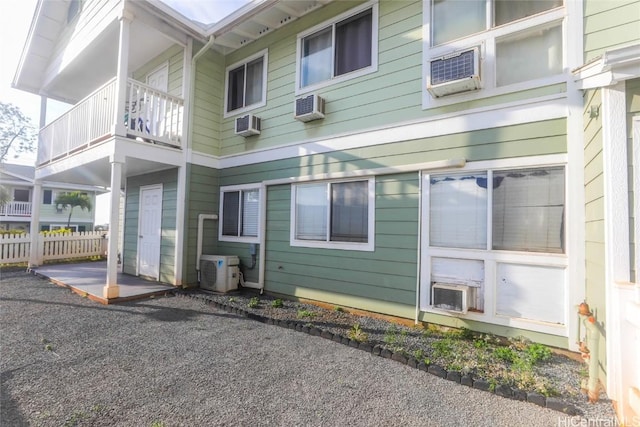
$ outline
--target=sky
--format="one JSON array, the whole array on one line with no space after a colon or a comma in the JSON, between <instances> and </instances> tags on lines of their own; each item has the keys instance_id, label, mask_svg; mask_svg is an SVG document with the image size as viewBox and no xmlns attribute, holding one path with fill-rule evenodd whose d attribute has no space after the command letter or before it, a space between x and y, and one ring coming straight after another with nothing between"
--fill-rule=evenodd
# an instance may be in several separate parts
<instances>
[{"instance_id":1,"label":"sky","mask_svg":"<svg viewBox=\"0 0 640 427\"><path fill-rule=\"evenodd\" d=\"M37 0L0 0L0 101L18 106L36 128L39 128L40 96L14 89L11 86L24 44L26 40L37 2ZM217 22L251 0L161 0L165 3L189 18L207 24ZM47 124L65 112L70 106L61 103L50 101L47 111ZM7 160L12 163L27 165L34 165L36 157L35 153L21 154L15 159L12 153ZM109 209L99 209L96 205L96 223L102 223L107 222L98 213ZM61 1L59 0L45 0L49 1Z\"/></svg>"}]
</instances>

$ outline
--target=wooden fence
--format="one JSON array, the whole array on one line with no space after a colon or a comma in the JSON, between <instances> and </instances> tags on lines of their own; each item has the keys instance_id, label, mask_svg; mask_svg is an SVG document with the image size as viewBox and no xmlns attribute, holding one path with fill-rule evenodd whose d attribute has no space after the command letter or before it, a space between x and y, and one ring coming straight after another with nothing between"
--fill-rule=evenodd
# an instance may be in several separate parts
<instances>
[{"instance_id":1,"label":"wooden fence","mask_svg":"<svg viewBox=\"0 0 640 427\"><path fill-rule=\"evenodd\" d=\"M46 234L40 233L38 236L37 263L41 265L44 261L66 259L81 258L106 255L108 244L108 239L105 232L91 231L60 234ZM27 262L30 258L31 236L27 234L18 234L14 235L0 235L0 264L7 264Z\"/></svg>"}]
</instances>

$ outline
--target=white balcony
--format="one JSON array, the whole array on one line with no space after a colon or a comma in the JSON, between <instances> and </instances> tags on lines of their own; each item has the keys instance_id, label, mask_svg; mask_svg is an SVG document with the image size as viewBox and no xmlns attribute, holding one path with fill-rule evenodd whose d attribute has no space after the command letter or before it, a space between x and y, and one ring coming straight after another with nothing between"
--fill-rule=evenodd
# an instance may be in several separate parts
<instances>
[{"instance_id":1,"label":"white balcony","mask_svg":"<svg viewBox=\"0 0 640 427\"><path fill-rule=\"evenodd\" d=\"M12 201L0 206L0 216L14 216L27 217L31 216L32 208L32 202L26 202Z\"/></svg>"},{"instance_id":2,"label":"white balcony","mask_svg":"<svg viewBox=\"0 0 640 427\"><path fill-rule=\"evenodd\" d=\"M53 122L41 129L39 136L38 157L37 165L41 166L70 155L115 136L115 128L116 96L117 86L114 78L76 104L73 108ZM119 136L131 138L143 143L159 144L181 149L184 103L182 99L128 78L127 82L123 122L126 129L126 135Z\"/></svg>"}]
</instances>

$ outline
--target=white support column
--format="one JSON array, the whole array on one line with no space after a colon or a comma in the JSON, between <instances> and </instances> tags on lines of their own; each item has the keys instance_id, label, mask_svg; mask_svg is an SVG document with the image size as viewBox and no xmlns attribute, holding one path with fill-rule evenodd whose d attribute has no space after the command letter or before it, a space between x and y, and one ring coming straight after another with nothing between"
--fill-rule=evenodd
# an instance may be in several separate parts
<instances>
[{"instance_id":1,"label":"white support column","mask_svg":"<svg viewBox=\"0 0 640 427\"><path fill-rule=\"evenodd\" d=\"M128 74L128 62L130 39L130 27L132 16L124 10L119 18L120 27L119 32L118 59L116 74L116 87L117 87L115 100L116 106L113 121L114 125L113 132L115 135L126 136L126 130L124 121L125 113L125 106Z\"/></svg>"},{"instance_id":2,"label":"white support column","mask_svg":"<svg viewBox=\"0 0 640 427\"><path fill-rule=\"evenodd\" d=\"M42 184L38 181L34 181L31 203L32 207L30 226L30 254L28 268L34 268L39 265L41 256L40 253L39 236L40 208L42 200Z\"/></svg>"},{"instance_id":3,"label":"white support column","mask_svg":"<svg viewBox=\"0 0 640 427\"><path fill-rule=\"evenodd\" d=\"M606 344L607 366L607 394L613 400L620 400L623 396L621 387L623 374L619 353L626 338L621 336L620 327L622 303L618 286L629 283L630 277L628 174L626 124L626 107L625 82L602 88L603 158L604 196L605 279L606 311L606 323L607 327Z\"/></svg>"},{"instance_id":4,"label":"white support column","mask_svg":"<svg viewBox=\"0 0 640 427\"><path fill-rule=\"evenodd\" d=\"M120 191L122 180L122 171L123 163L113 160L111 162L111 180L109 228L108 257L107 255L107 272L106 283L103 289L103 296L108 299L117 298L119 295L119 287L117 283L118 265L118 238L120 231L119 217L120 207Z\"/></svg>"}]
</instances>

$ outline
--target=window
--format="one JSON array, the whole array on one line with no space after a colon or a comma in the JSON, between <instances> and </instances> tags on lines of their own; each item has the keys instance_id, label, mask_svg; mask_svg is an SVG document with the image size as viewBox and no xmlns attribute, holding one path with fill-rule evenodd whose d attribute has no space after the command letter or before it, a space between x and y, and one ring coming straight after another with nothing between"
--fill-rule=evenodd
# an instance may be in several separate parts
<instances>
[{"instance_id":1,"label":"window","mask_svg":"<svg viewBox=\"0 0 640 427\"><path fill-rule=\"evenodd\" d=\"M47 205L51 205L52 203L52 190L43 190L43 204Z\"/></svg>"},{"instance_id":2,"label":"window","mask_svg":"<svg viewBox=\"0 0 640 427\"><path fill-rule=\"evenodd\" d=\"M223 241L241 241L253 243L259 243L260 217L260 188L253 185L247 186L236 186L223 188L221 192L220 225L220 232L219 239Z\"/></svg>"},{"instance_id":3,"label":"window","mask_svg":"<svg viewBox=\"0 0 640 427\"><path fill-rule=\"evenodd\" d=\"M543 167L459 174L432 175L430 179L430 245L437 247L486 249L555 253L564 253L564 210L565 196L563 167ZM491 227L492 244L488 249L487 227ZM486 221L490 204L492 214L491 221ZM488 188L488 182L492 182L492 188Z\"/></svg>"},{"instance_id":4,"label":"window","mask_svg":"<svg viewBox=\"0 0 640 427\"><path fill-rule=\"evenodd\" d=\"M26 189L14 189L13 192L13 196L14 194L13 200L16 202L29 202L30 200L30 190Z\"/></svg>"},{"instance_id":5,"label":"window","mask_svg":"<svg viewBox=\"0 0 640 427\"><path fill-rule=\"evenodd\" d=\"M470 1L448 0L434 0L433 4L432 25L433 30L432 41L433 46L448 42L524 18L562 6L562 0L521 0L517 1L507 0L474 0ZM492 14L486 15L487 6L492 10Z\"/></svg>"},{"instance_id":6,"label":"window","mask_svg":"<svg viewBox=\"0 0 640 427\"><path fill-rule=\"evenodd\" d=\"M234 64L226 69L226 113L238 113L262 106L266 104L266 92L267 52L265 50L243 62Z\"/></svg>"},{"instance_id":7,"label":"window","mask_svg":"<svg viewBox=\"0 0 640 427\"><path fill-rule=\"evenodd\" d=\"M424 25L431 29L424 43L424 72L425 84L435 84L431 79L431 61L457 53L474 50L478 53L479 69L473 72L481 77L481 89L471 88L451 96L442 96L437 99L425 90L423 94L423 107L444 105L526 89L543 84L551 84L565 82L567 77L562 74L564 67L564 53L563 26L566 18L562 0L471 0L467 1L451 0L424 0Z\"/></svg>"},{"instance_id":8,"label":"window","mask_svg":"<svg viewBox=\"0 0 640 427\"><path fill-rule=\"evenodd\" d=\"M298 57L298 88L306 88L334 80L342 80L375 71L377 67L377 4L372 6L368 5L342 15L333 21L324 23L299 36Z\"/></svg>"},{"instance_id":9,"label":"window","mask_svg":"<svg viewBox=\"0 0 640 427\"><path fill-rule=\"evenodd\" d=\"M374 196L375 192L374 179L353 181L312 183L308 184L300 184L292 186L292 215L291 242L292 246L322 247L328 247L355 250L374 250L373 226Z\"/></svg>"}]
</instances>

